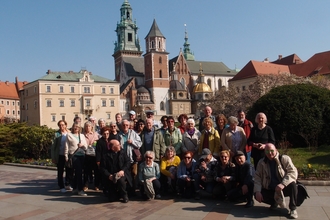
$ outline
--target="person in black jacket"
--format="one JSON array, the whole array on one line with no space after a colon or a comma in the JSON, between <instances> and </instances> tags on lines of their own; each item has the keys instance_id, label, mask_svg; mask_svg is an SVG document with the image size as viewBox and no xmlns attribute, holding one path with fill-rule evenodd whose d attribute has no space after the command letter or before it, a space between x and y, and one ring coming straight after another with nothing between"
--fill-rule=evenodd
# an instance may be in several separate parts
<instances>
[{"instance_id":1,"label":"person in black jacket","mask_svg":"<svg viewBox=\"0 0 330 220\"><path fill-rule=\"evenodd\" d=\"M121 146L118 140L112 139L109 145L110 150L103 154L101 159L100 168L105 180L104 186L107 190L109 199L111 202L116 200L116 196L118 192L124 203L128 203L128 197L126 189L126 180L132 187L132 179L130 173L130 169L131 163L129 158L126 153Z\"/></svg>"},{"instance_id":2,"label":"person in black jacket","mask_svg":"<svg viewBox=\"0 0 330 220\"><path fill-rule=\"evenodd\" d=\"M246 161L246 157L242 151L237 151L236 156L235 154L236 165L235 169L236 175L236 180L237 184L235 188L231 189L227 194L229 200L235 201L241 198L244 198L248 201L245 205L246 208L250 208L254 205L253 196L254 183L253 181L251 165L250 163Z\"/></svg>"}]
</instances>

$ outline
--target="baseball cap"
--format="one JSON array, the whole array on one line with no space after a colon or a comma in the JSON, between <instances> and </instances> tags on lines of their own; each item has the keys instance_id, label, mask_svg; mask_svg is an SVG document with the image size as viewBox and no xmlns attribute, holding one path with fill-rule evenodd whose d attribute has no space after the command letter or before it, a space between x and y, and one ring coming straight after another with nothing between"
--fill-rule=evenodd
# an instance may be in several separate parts
<instances>
[{"instance_id":1,"label":"baseball cap","mask_svg":"<svg viewBox=\"0 0 330 220\"><path fill-rule=\"evenodd\" d=\"M134 115L136 114L136 112L132 110L129 112L129 114Z\"/></svg>"},{"instance_id":2,"label":"baseball cap","mask_svg":"<svg viewBox=\"0 0 330 220\"><path fill-rule=\"evenodd\" d=\"M201 155L200 159L205 159L208 155L212 154L210 150L208 148L204 148L202 151L202 155Z\"/></svg>"},{"instance_id":3,"label":"baseball cap","mask_svg":"<svg viewBox=\"0 0 330 220\"><path fill-rule=\"evenodd\" d=\"M245 154L241 151L237 151L235 155L235 158L237 156L241 156Z\"/></svg>"}]
</instances>

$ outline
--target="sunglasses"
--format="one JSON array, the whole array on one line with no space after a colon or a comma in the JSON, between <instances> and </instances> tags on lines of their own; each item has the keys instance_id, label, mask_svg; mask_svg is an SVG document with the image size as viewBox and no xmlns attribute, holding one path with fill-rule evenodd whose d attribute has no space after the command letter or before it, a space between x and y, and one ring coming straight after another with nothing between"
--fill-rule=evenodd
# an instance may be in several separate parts
<instances>
[{"instance_id":1,"label":"sunglasses","mask_svg":"<svg viewBox=\"0 0 330 220\"><path fill-rule=\"evenodd\" d=\"M267 154L274 153L276 151L274 150L265 150L266 155Z\"/></svg>"}]
</instances>

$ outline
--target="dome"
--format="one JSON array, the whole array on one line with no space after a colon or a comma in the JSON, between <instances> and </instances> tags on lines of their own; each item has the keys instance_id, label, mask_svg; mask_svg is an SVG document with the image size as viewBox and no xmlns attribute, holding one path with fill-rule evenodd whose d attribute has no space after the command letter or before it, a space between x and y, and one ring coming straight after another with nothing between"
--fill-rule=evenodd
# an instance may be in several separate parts
<instances>
[{"instance_id":1,"label":"dome","mask_svg":"<svg viewBox=\"0 0 330 220\"><path fill-rule=\"evenodd\" d=\"M171 80L170 83L170 90L176 90L185 91L185 89L183 85L177 80Z\"/></svg>"},{"instance_id":2,"label":"dome","mask_svg":"<svg viewBox=\"0 0 330 220\"><path fill-rule=\"evenodd\" d=\"M193 93L212 93L212 91L210 87L210 86L205 83L198 83L195 87L194 86Z\"/></svg>"},{"instance_id":3,"label":"dome","mask_svg":"<svg viewBox=\"0 0 330 220\"><path fill-rule=\"evenodd\" d=\"M137 93L149 93L148 89L146 89L146 88L142 86L137 89Z\"/></svg>"}]
</instances>

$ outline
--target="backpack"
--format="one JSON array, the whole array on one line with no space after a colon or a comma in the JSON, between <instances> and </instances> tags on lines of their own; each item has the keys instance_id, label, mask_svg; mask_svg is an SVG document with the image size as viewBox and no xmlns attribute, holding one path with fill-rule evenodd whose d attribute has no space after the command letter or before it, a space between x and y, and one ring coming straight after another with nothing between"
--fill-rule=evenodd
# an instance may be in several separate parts
<instances>
[{"instance_id":1,"label":"backpack","mask_svg":"<svg viewBox=\"0 0 330 220\"><path fill-rule=\"evenodd\" d=\"M300 182L298 181L296 182L297 186L297 199L296 206L300 206L304 201L306 199L311 197L309 197L306 187Z\"/></svg>"},{"instance_id":2,"label":"backpack","mask_svg":"<svg viewBox=\"0 0 330 220\"><path fill-rule=\"evenodd\" d=\"M300 206L304 201L305 199L310 198L308 194L307 189L302 183L297 180L296 182L297 188L297 197L296 206ZM282 163L282 155L279 155L279 159L282 167L284 170L284 167Z\"/></svg>"}]
</instances>

